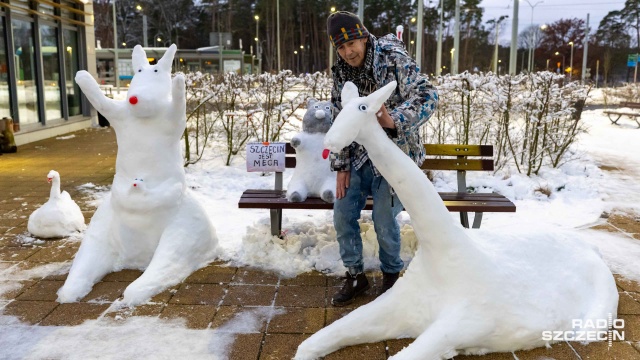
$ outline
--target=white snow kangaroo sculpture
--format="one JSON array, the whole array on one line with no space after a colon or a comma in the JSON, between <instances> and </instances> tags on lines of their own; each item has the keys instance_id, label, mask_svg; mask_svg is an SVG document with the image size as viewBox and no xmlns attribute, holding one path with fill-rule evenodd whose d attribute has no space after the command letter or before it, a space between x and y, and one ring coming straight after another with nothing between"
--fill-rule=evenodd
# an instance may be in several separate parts
<instances>
[{"instance_id":1,"label":"white snow kangaroo sculpture","mask_svg":"<svg viewBox=\"0 0 640 360\"><path fill-rule=\"evenodd\" d=\"M146 269L142 275L125 289L123 303L127 305L135 305L145 302L161 291L181 281L191 273L215 259L218 242L215 231L204 210L186 186L180 143L180 139L186 125L185 79L180 74L171 79L171 66L177 46L172 45L156 65L149 65L144 49L138 45L132 52L132 64L135 72L126 100L118 101L107 98L91 75L85 71L78 72L75 79L93 106L108 119L116 132L118 147L115 176L110 194L99 207L91 221L64 285L58 292L58 302L72 302L84 297L105 274L123 269Z\"/></svg>"},{"instance_id":2,"label":"white snow kangaroo sculpture","mask_svg":"<svg viewBox=\"0 0 640 360\"><path fill-rule=\"evenodd\" d=\"M572 319L606 319L609 313L616 317L618 295L612 274L594 248L569 238L548 237L542 242L538 233L535 239L498 237L485 242L472 239L451 216L431 183L415 163L390 140L380 126L375 114L397 85L393 82L366 97L359 98L356 86L348 82L342 90L343 109L326 135L325 146L335 153L355 140L366 148L372 161L396 191L411 219L419 244L416 254L405 273L391 289L374 301L357 309L308 338L298 348L295 359L316 359L343 347L365 342L375 342L387 339L413 337L415 341L391 358L428 360L448 358L460 353L479 354L490 352L507 352L546 345L541 336L543 331L572 330Z\"/></svg>"}]
</instances>

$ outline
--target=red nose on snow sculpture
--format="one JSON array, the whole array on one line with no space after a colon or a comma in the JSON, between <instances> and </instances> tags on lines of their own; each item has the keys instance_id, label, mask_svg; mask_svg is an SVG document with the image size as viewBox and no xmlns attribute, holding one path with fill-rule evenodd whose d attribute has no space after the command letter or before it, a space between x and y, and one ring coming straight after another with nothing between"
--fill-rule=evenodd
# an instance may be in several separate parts
<instances>
[{"instance_id":1,"label":"red nose on snow sculpture","mask_svg":"<svg viewBox=\"0 0 640 360\"><path fill-rule=\"evenodd\" d=\"M322 153L322 155L323 159L327 159L328 155L329 157L330 151L329 149L324 149Z\"/></svg>"},{"instance_id":2,"label":"red nose on snow sculpture","mask_svg":"<svg viewBox=\"0 0 640 360\"><path fill-rule=\"evenodd\" d=\"M139 99L135 96L133 96L129 98L129 100L130 104L135 105L137 104L138 100Z\"/></svg>"}]
</instances>

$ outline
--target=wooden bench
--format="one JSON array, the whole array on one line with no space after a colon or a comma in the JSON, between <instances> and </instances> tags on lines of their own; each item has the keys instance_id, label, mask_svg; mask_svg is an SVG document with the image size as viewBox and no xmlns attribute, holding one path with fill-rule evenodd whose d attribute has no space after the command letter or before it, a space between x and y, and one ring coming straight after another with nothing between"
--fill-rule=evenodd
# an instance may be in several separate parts
<instances>
[{"instance_id":1,"label":"wooden bench","mask_svg":"<svg viewBox=\"0 0 640 360\"><path fill-rule=\"evenodd\" d=\"M637 123L639 129L640 127L640 122L637 117L640 117L640 112L619 111L611 110L605 110L603 113L607 115L610 121L615 125L619 125L618 121L622 116L626 116L633 120ZM623 108L640 109L640 103L630 102L621 102L618 106L619 108Z\"/></svg>"},{"instance_id":2,"label":"wooden bench","mask_svg":"<svg viewBox=\"0 0 640 360\"><path fill-rule=\"evenodd\" d=\"M439 193L447 209L452 212L460 212L461 223L464 227L469 228L468 212L475 212L472 228L480 228L483 212L516 212L516 207L508 198L496 193L467 193L466 171L492 171L494 166L492 145L463 145L441 144L424 144L428 157L422 166L423 170L457 170L457 180L458 192L445 192ZM244 191L239 201L238 208L259 208L270 209L271 227L271 234L277 236L281 235L282 209L316 209L333 210L333 204L327 203L316 197L307 198L304 202L289 202L286 198L286 192L283 188L283 173L275 172L275 189L249 189ZM295 168L295 149L287 142L285 168ZM371 211L373 203L371 197L367 202L365 209ZM432 158L436 156L441 158Z\"/></svg>"}]
</instances>

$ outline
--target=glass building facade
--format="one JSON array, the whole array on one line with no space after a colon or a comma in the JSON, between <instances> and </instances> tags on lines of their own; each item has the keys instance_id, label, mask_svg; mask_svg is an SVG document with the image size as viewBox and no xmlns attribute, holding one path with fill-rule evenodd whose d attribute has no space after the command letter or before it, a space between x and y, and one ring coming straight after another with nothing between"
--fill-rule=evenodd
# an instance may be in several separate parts
<instances>
[{"instance_id":1,"label":"glass building facade","mask_svg":"<svg viewBox=\"0 0 640 360\"><path fill-rule=\"evenodd\" d=\"M85 120L90 114L88 105L82 103L79 89L73 80L78 69L87 69L87 51L86 40L87 28L93 35L92 14L87 12L85 2L77 0L0 0L0 118L9 117L19 124L20 132L27 132L80 120Z\"/></svg>"}]
</instances>

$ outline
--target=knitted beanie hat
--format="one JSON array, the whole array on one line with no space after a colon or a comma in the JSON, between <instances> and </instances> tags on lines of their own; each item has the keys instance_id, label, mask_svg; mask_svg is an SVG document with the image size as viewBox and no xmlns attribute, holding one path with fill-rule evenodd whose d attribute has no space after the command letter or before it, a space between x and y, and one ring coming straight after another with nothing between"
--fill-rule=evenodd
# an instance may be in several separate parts
<instances>
[{"instance_id":1,"label":"knitted beanie hat","mask_svg":"<svg viewBox=\"0 0 640 360\"><path fill-rule=\"evenodd\" d=\"M327 32L331 42L336 48L347 42L361 38L368 38L369 33L360 20L355 14L344 11L338 11L330 15L327 20Z\"/></svg>"}]
</instances>

